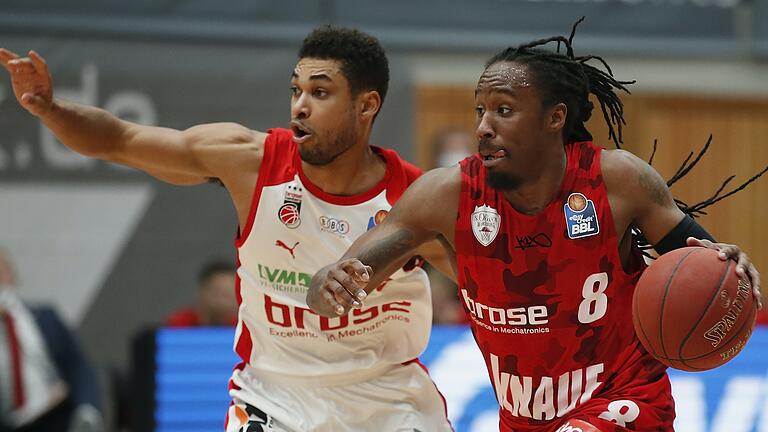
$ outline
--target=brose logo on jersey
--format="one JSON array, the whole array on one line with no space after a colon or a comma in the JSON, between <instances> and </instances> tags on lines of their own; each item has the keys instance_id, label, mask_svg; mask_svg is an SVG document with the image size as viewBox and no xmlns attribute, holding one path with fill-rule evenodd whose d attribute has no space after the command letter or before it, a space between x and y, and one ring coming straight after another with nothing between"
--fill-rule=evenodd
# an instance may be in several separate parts
<instances>
[{"instance_id":1,"label":"brose logo on jersey","mask_svg":"<svg viewBox=\"0 0 768 432\"><path fill-rule=\"evenodd\" d=\"M476 206L471 216L471 221L473 233L478 242L484 246L488 246L496 237L499 231L501 218L497 211L497 210L486 204L482 206Z\"/></svg>"},{"instance_id":2,"label":"brose logo on jersey","mask_svg":"<svg viewBox=\"0 0 768 432\"><path fill-rule=\"evenodd\" d=\"M590 200L580 193L571 193L564 205L564 212L566 223L568 238L575 239L595 235L599 233L599 225L594 204L592 200Z\"/></svg>"},{"instance_id":3,"label":"brose logo on jersey","mask_svg":"<svg viewBox=\"0 0 768 432\"><path fill-rule=\"evenodd\" d=\"M467 309L470 313L472 320L478 325L486 329L497 333L514 334L534 334L549 333L549 327L544 326L549 323L549 312L546 305L539 305L504 308L489 306L470 298L468 291L462 288L461 295Z\"/></svg>"}]
</instances>

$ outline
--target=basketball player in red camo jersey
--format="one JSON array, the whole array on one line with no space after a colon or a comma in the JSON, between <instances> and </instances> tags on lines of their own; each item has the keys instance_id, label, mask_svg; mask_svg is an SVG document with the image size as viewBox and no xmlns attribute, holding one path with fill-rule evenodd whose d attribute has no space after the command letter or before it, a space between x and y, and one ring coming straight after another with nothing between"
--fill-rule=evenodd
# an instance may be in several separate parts
<instances>
[{"instance_id":1,"label":"basketball player in red camo jersey","mask_svg":"<svg viewBox=\"0 0 768 432\"><path fill-rule=\"evenodd\" d=\"M649 355L640 344L633 330L631 305L634 286L646 265L631 230L638 228L660 253L689 244L720 249L722 259L736 259L738 275L751 277L759 303L759 274L738 246L714 243L711 237L675 204L663 179L649 165L626 151L597 148L585 126L593 107L587 98L592 92L604 108L604 114L620 124L622 107L614 91L625 84L573 55L569 39L555 38L501 51L488 62L475 90L479 152L456 166L428 172L408 189L384 223L358 239L338 263L328 266L314 276L308 296L310 306L320 314L333 315L338 305L348 310L357 299L350 294L365 286L357 277L338 277L338 270L346 270L344 275L369 274L368 291L420 244L437 238L455 252L460 297L469 315L475 339L483 354L500 407L500 431L672 431L675 414L670 385L664 366ZM567 46L566 55L537 47L556 39ZM610 122L611 136L619 143L620 134Z\"/></svg>"},{"instance_id":2,"label":"basketball player in red camo jersey","mask_svg":"<svg viewBox=\"0 0 768 432\"><path fill-rule=\"evenodd\" d=\"M45 60L32 51L27 59L0 48L0 61L10 73L15 93L21 105L47 125L66 146L82 154L132 166L174 184L199 184L217 178L228 190L239 218L237 289L239 312L235 349L242 360L233 373L229 388L233 403L228 410L227 432L451 431L443 401L426 372L415 359L425 349L431 325L431 303L427 276L419 266L409 265L396 272L383 290L370 296L365 307L332 319L312 313L305 302L310 276L328 262L341 256L357 237L382 220L394 202L421 173L392 151L368 145L371 129L386 93L389 77L388 61L377 39L355 30L323 26L305 38L290 82L292 129L272 129L264 133L231 123L198 125L183 131L139 125L123 121L102 110L55 99ZM451 274L452 269L440 244L435 247L418 252Z\"/></svg>"}]
</instances>

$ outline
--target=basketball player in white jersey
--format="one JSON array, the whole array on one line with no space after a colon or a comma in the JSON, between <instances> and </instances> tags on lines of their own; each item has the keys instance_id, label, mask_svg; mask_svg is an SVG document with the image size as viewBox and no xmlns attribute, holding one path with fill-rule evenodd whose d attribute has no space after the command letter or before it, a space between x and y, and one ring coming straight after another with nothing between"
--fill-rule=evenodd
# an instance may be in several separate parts
<instances>
[{"instance_id":1,"label":"basketball player in white jersey","mask_svg":"<svg viewBox=\"0 0 768 432\"><path fill-rule=\"evenodd\" d=\"M21 105L45 124L68 147L84 155L129 165L173 184L190 185L216 180L224 184L234 203L241 227L236 243L239 261L237 295L240 303L235 349L243 361L234 370L229 389L233 400L227 416L226 432L279 431L451 431L441 396L416 359L426 346L431 322L431 305L427 277L413 258L367 298L365 307L335 318L320 317L308 309L305 298L311 275L343 254L356 238L380 222L409 184L419 175L419 170L400 159L395 152L368 145L372 125L386 93L389 77L387 57L376 39L355 30L324 26L313 31L304 41L291 80L291 129L271 129L264 134L234 123L201 124L182 131L127 123L100 109L54 99L51 79L43 58L34 51L24 58L0 48L0 61L10 74L15 95ZM419 252L444 271L453 272L441 247L433 246Z\"/></svg>"}]
</instances>

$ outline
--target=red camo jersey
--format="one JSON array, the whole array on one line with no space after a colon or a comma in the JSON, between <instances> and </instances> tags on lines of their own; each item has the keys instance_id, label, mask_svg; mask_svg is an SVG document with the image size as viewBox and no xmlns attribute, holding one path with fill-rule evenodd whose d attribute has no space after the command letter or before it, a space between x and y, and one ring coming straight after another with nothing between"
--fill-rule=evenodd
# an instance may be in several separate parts
<instances>
[{"instance_id":1,"label":"red camo jersey","mask_svg":"<svg viewBox=\"0 0 768 432\"><path fill-rule=\"evenodd\" d=\"M763 310L758 311L756 323L756 325L768 325L768 309L764 308Z\"/></svg>"},{"instance_id":2,"label":"red camo jersey","mask_svg":"<svg viewBox=\"0 0 768 432\"><path fill-rule=\"evenodd\" d=\"M632 297L636 283L645 266L639 250L635 245L628 269L623 269L618 252L618 239L601 172L601 149L590 142L566 144L567 168L558 196L537 215L526 215L515 210L501 193L486 184L486 170L477 154L461 162L462 182L455 236L460 297L468 314L475 339L483 354L500 406L500 427L502 431L552 430L569 418L579 418L579 413L591 413L626 428L617 430L672 430L674 407L665 367L646 352L635 335L631 317Z\"/></svg>"}]
</instances>

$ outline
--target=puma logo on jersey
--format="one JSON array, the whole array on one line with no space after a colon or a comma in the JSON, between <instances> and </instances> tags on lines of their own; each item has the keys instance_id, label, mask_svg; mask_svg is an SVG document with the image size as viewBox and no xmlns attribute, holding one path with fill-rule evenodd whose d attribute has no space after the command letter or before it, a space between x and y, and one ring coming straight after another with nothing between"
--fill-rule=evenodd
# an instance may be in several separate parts
<instances>
[{"instance_id":1,"label":"puma logo on jersey","mask_svg":"<svg viewBox=\"0 0 768 432\"><path fill-rule=\"evenodd\" d=\"M501 371L499 357L490 353L491 372L493 384L499 405L513 416L525 417L540 420L550 420L556 417L562 417L574 409L578 403L583 404L590 400L593 394L602 383L598 379L605 367L602 363L566 372L558 377L541 376L536 378L528 376L519 376Z\"/></svg>"},{"instance_id":2,"label":"puma logo on jersey","mask_svg":"<svg viewBox=\"0 0 768 432\"><path fill-rule=\"evenodd\" d=\"M287 250L291 255L294 260L295 256L294 252L295 248L299 245L300 242L296 242L293 247L288 247L283 241L279 240L277 240L275 244L275 246L280 247Z\"/></svg>"}]
</instances>

